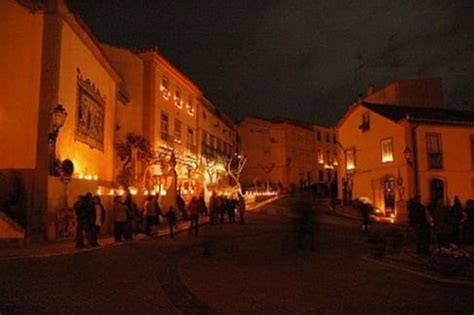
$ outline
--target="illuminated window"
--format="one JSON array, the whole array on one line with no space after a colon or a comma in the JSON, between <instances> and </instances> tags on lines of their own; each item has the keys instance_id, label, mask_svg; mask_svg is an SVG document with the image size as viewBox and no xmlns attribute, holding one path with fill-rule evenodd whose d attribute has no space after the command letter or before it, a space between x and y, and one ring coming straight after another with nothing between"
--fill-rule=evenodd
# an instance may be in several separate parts
<instances>
[{"instance_id":1,"label":"illuminated window","mask_svg":"<svg viewBox=\"0 0 474 315\"><path fill-rule=\"evenodd\" d=\"M169 138L169 119L167 114L163 112L161 114L161 139L167 141Z\"/></svg>"},{"instance_id":2,"label":"illuminated window","mask_svg":"<svg viewBox=\"0 0 474 315\"><path fill-rule=\"evenodd\" d=\"M317 155L318 163L320 164L324 164L324 160L323 151L319 149L318 148Z\"/></svg>"},{"instance_id":3,"label":"illuminated window","mask_svg":"<svg viewBox=\"0 0 474 315\"><path fill-rule=\"evenodd\" d=\"M391 138L386 138L388 139L383 139L381 142L381 147L382 163L392 162L393 160L393 139Z\"/></svg>"},{"instance_id":4,"label":"illuminated window","mask_svg":"<svg viewBox=\"0 0 474 315\"><path fill-rule=\"evenodd\" d=\"M174 100L175 104L178 108L182 108L182 105L183 103L181 91L179 87L176 87Z\"/></svg>"},{"instance_id":5,"label":"illuminated window","mask_svg":"<svg viewBox=\"0 0 474 315\"><path fill-rule=\"evenodd\" d=\"M346 169L349 170L354 170L355 168L356 163L355 162L355 149L350 149L346 151Z\"/></svg>"},{"instance_id":6,"label":"illuminated window","mask_svg":"<svg viewBox=\"0 0 474 315\"><path fill-rule=\"evenodd\" d=\"M187 113L192 116L194 115L194 109L193 100L191 96L189 96L187 106Z\"/></svg>"},{"instance_id":7,"label":"illuminated window","mask_svg":"<svg viewBox=\"0 0 474 315\"><path fill-rule=\"evenodd\" d=\"M162 91L162 95L164 99L168 100L170 96L169 81L169 80L166 76L162 76L162 80L160 90Z\"/></svg>"},{"instance_id":8,"label":"illuminated window","mask_svg":"<svg viewBox=\"0 0 474 315\"><path fill-rule=\"evenodd\" d=\"M182 125L180 120L176 119L175 122L175 136L174 140L179 143L181 143L181 125Z\"/></svg>"},{"instance_id":9,"label":"illuminated window","mask_svg":"<svg viewBox=\"0 0 474 315\"><path fill-rule=\"evenodd\" d=\"M189 150L193 150L194 148L194 133L192 129L190 128L188 128L187 133L187 146Z\"/></svg>"}]
</instances>

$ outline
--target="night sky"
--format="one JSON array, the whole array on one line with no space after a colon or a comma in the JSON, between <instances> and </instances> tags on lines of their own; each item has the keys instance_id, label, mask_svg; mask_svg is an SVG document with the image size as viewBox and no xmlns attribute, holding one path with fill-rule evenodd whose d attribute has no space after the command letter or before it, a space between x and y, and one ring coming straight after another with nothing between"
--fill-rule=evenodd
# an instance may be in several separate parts
<instances>
[{"instance_id":1,"label":"night sky","mask_svg":"<svg viewBox=\"0 0 474 315\"><path fill-rule=\"evenodd\" d=\"M177 67L194 81L214 104L236 120L249 115L268 117L280 116L332 125L342 116L346 109L371 82L377 89L399 79L439 76L443 78L445 102L449 108L474 109L474 1L384 0L270 0L237 1L223 0L180 1L176 0L67 0L69 7L85 21L99 40L127 48L156 48Z\"/></svg>"}]
</instances>

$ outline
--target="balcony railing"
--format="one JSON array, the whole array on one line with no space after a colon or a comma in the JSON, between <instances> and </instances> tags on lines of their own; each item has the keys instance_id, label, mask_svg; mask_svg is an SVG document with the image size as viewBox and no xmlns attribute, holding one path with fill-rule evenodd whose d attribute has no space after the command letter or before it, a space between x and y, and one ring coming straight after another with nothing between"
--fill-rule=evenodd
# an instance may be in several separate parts
<instances>
[{"instance_id":1,"label":"balcony railing","mask_svg":"<svg viewBox=\"0 0 474 315\"><path fill-rule=\"evenodd\" d=\"M202 150L201 154L206 157L211 158L223 157L227 155L221 150L219 150L209 145L203 143L202 146Z\"/></svg>"}]
</instances>

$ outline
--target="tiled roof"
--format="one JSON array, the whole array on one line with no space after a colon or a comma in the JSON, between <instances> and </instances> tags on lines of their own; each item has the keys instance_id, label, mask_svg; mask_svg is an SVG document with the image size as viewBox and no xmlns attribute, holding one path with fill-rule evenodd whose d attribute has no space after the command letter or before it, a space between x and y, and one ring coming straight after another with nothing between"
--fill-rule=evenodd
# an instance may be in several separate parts
<instances>
[{"instance_id":1,"label":"tiled roof","mask_svg":"<svg viewBox=\"0 0 474 315\"><path fill-rule=\"evenodd\" d=\"M460 110L438 108L414 107L395 105L376 104L364 102L361 105L395 122L404 119L415 121L430 123L454 124L463 125L474 125L474 111Z\"/></svg>"}]
</instances>

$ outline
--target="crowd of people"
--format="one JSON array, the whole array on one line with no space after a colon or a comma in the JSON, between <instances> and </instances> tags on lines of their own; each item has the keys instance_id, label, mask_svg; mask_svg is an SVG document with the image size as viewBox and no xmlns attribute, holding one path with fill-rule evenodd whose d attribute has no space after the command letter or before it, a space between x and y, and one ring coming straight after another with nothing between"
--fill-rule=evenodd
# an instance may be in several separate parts
<instances>
[{"instance_id":1,"label":"crowd of people","mask_svg":"<svg viewBox=\"0 0 474 315\"><path fill-rule=\"evenodd\" d=\"M458 196L455 196L452 206L444 207L435 201L432 201L426 206L422 204L420 196L416 196L408 202L409 224L414 230L416 238L416 252L420 255L429 255L432 249L448 245L452 243L457 245L465 243L474 243L474 204L471 200L466 203L466 207L463 206Z\"/></svg>"},{"instance_id":2,"label":"crowd of people","mask_svg":"<svg viewBox=\"0 0 474 315\"><path fill-rule=\"evenodd\" d=\"M162 219L166 219L169 230L169 235L172 239L179 218L183 221L189 221L189 233L198 236L199 230L199 217L204 216L209 216L211 224L223 223L226 215L229 223L235 223L235 212L239 212L240 223L244 225L245 200L241 193L237 193L230 195L218 194L215 190L211 195L208 208L202 194L198 197L194 195L187 204L181 195L177 195L176 203L177 209L171 205L166 211L162 209L158 195L145 197L142 207L137 206L130 193L120 196L114 196L111 214L113 225L114 238L117 243L133 239L133 235L137 233L143 233L149 236L153 236ZM106 212L99 197L89 193L79 196L74 205L76 217L76 248L85 248L85 239L89 245L94 247L99 246L98 239L101 228L105 221Z\"/></svg>"}]
</instances>

